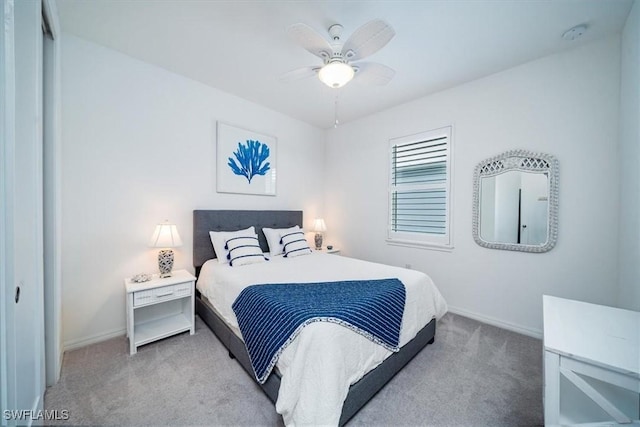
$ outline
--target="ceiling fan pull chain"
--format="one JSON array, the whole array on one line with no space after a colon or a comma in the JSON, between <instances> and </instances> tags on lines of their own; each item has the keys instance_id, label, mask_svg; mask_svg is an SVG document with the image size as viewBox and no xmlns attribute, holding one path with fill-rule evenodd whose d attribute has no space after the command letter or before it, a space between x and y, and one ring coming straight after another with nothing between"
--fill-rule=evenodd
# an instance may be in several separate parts
<instances>
[{"instance_id":1,"label":"ceiling fan pull chain","mask_svg":"<svg viewBox=\"0 0 640 427\"><path fill-rule=\"evenodd\" d=\"M334 108L334 128L337 128L339 123L338 118L338 97L339 91L336 90L335 93L336 93L335 97Z\"/></svg>"}]
</instances>

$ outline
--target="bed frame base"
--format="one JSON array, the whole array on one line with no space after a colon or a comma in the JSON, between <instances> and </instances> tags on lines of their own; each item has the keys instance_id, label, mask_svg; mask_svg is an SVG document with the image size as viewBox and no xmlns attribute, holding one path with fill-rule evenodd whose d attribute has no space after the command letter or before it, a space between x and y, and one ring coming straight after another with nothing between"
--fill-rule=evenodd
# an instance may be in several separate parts
<instances>
[{"instance_id":1,"label":"bed frame base","mask_svg":"<svg viewBox=\"0 0 640 427\"><path fill-rule=\"evenodd\" d=\"M356 383L351 386L344 403L339 425L343 425L361 409L371 398L427 345L434 342L435 334L436 320L434 319L419 331L415 338L402 347L399 352L393 354L384 361L376 368L368 373ZM245 345L208 305L203 301L199 292L197 292L196 303L196 312L209 327L228 350L230 358L235 358L255 382L255 377ZM264 384L258 384L270 399L275 403L277 399L281 380L277 372L273 371Z\"/></svg>"}]
</instances>

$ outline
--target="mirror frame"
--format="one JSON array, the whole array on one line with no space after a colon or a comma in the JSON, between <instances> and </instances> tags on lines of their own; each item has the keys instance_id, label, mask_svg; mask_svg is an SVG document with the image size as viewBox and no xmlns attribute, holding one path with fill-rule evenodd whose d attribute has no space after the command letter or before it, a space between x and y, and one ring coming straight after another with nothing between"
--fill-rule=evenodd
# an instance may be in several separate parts
<instances>
[{"instance_id":1,"label":"mirror frame","mask_svg":"<svg viewBox=\"0 0 640 427\"><path fill-rule=\"evenodd\" d=\"M557 159L552 155L524 150L511 150L480 162L475 168L474 172L473 195L473 238L478 245L488 248L535 253L542 253L551 250L557 242L558 230L558 207L559 191L558 187L559 167ZM511 243L487 242L480 237L480 178L495 176L508 171L543 172L547 172L549 177L548 222L548 237L546 243L539 245L530 245Z\"/></svg>"}]
</instances>

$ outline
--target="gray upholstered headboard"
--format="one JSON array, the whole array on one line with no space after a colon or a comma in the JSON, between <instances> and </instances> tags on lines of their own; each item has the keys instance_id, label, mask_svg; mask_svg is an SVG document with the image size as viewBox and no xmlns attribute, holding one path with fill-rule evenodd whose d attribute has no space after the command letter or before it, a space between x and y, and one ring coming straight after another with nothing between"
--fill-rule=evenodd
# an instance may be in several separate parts
<instances>
[{"instance_id":1,"label":"gray upholstered headboard","mask_svg":"<svg viewBox=\"0 0 640 427\"><path fill-rule=\"evenodd\" d=\"M268 247L262 228L287 228L297 225L302 227L303 211L233 210L193 210L193 264L198 274L202 265L208 260L216 257L209 235L209 231L233 231L255 226L261 248L266 252Z\"/></svg>"}]
</instances>

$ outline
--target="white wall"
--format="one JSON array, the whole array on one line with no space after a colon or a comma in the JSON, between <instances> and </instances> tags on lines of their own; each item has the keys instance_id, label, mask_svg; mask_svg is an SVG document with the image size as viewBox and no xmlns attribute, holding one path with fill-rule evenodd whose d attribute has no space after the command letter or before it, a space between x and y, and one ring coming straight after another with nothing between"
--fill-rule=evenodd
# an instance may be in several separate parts
<instances>
[{"instance_id":1,"label":"white wall","mask_svg":"<svg viewBox=\"0 0 640 427\"><path fill-rule=\"evenodd\" d=\"M617 227L610 213L619 207L617 146L620 72L620 39L615 37L541 59L344 125L328 133L326 150L325 215L328 230L326 241L340 246L346 255L402 266L408 264L431 275L453 310L536 336L542 333L542 293L611 305L617 303ZM474 167L479 161L511 149L525 149L553 154L559 159L560 173L559 236L557 246L549 253L535 254L486 249L477 245L472 238L472 188ZM453 124L453 241L455 248L449 252L386 245L388 173L388 142L390 138L421 132Z\"/></svg>"},{"instance_id":2,"label":"white wall","mask_svg":"<svg viewBox=\"0 0 640 427\"><path fill-rule=\"evenodd\" d=\"M176 224L185 245L176 250L175 268L192 269L192 210L197 209L304 209L305 227L310 227L313 218L322 213L324 154L324 131L231 95L64 33L63 42L63 119L62 188L63 234L63 324L65 347L70 348L125 332L125 296L123 278L139 272L157 271L157 251L146 246L156 223L168 219ZM215 193L215 131L216 119L277 137L278 151L277 197Z\"/></svg>"},{"instance_id":3,"label":"white wall","mask_svg":"<svg viewBox=\"0 0 640 427\"><path fill-rule=\"evenodd\" d=\"M628 17L622 34L621 51L620 148L620 184L621 205L619 221L620 232L619 253L619 292L618 303L621 307L640 311L640 156L640 2L636 1Z\"/></svg>"}]
</instances>

